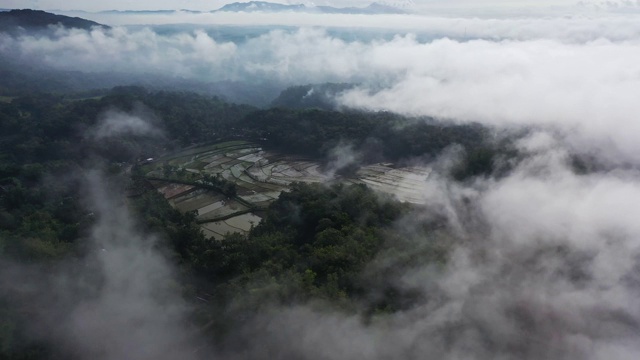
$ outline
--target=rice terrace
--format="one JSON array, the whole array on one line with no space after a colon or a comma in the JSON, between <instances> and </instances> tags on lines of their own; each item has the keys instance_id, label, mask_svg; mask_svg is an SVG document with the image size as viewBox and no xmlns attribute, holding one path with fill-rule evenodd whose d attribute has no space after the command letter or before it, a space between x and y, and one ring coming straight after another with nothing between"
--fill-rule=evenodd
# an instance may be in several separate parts
<instances>
[{"instance_id":1,"label":"rice terrace","mask_svg":"<svg viewBox=\"0 0 640 360\"><path fill-rule=\"evenodd\" d=\"M351 184L365 184L376 191L393 195L400 200L419 204L424 202L420 192L430 171L427 167L408 167L396 168L390 163L380 163L361 167L354 176L344 177L329 175L318 161L265 150L258 144L245 141L230 141L186 149L154 159L149 159L141 166L145 176L151 183L174 207L182 212L196 211L197 220L206 236L221 241L227 233L246 233L261 220L261 213L284 191L288 191L289 185L294 182L320 183L338 181Z\"/></svg>"}]
</instances>

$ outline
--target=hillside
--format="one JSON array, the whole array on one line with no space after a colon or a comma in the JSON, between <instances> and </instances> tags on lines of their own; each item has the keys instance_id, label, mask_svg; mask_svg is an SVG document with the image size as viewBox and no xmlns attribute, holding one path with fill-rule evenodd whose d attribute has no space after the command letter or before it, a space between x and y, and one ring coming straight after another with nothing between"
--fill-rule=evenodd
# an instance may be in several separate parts
<instances>
[{"instance_id":1,"label":"hillside","mask_svg":"<svg viewBox=\"0 0 640 360\"><path fill-rule=\"evenodd\" d=\"M335 110L336 108L334 97L340 93L354 87L354 84L340 83L326 83L324 84L314 84L295 86L290 87L282 91L278 97L271 102L271 107L280 107L296 109L317 108L327 110Z\"/></svg>"},{"instance_id":2,"label":"hillside","mask_svg":"<svg viewBox=\"0 0 640 360\"><path fill-rule=\"evenodd\" d=\"M59 24L67 28L74 28L88 30L95 26L107 28L108 26L84 19L76 17L71 17L60 15L38 10L22 9L24 10L12 10L4 12L0 12L0 31L11 32L16 31L20 28L28 30L42 30L51 25L55 25Z\"/></svg>"}]
</instances>

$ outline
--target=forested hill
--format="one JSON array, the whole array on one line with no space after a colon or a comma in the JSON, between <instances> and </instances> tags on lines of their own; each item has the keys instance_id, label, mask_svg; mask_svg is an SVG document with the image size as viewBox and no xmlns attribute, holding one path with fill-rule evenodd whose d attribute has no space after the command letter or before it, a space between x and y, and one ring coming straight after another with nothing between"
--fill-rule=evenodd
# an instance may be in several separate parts
<instances>
[{"instance_id":1,"label":"forested hill","mask_svg":"<svg viewBox=\"0 0 640 360\"><path fill-rule=\"evenodd\" d=\"M281 92L279 96L271 102L271 107L282 107L296 109L304 109L315 108L329 110L333 110L338 107L334 99L338 94L354 87L354 84L344 83L325 83L323 84L310 84L290 87Z\"/></svg>"},{"instance_id":2,"label":"forested hill","mask_svg":"<svg viewBox=\"0 0 640 360\"><path fill-rule=\"evenodd\" d=\"M466 150L469 167L459 176L491 173L493 158L496 152L486 128L476 125L441 124L429 119L416 120L389 113L343 112L313 109L303 110L279 108L260 110L249 106L229 104L218 98L183 92L156 92L137 87L119 87L111 91L105 96L86 95L86 100L74 101L72 97L49 95L34 95L14 98L4 97L8 102L0 103L0 142L0 150L12 155L3 160L20 158L31 162L45 159L61 150L60 142L77 144L68 151L84 153L87 149L79 145L93 146L91 142L83 141L80 129L93 126L98 116L112 107L129 113L138 102L159 116L158 126L170 139L140 143L138 139L120 138L109 144L109 151L95 149L111 161L131 161L140 156L153 153L170 145L180 147L227 138L242 138L253 141L259 140L266 146L287 153L327 160L336 146L347 143L362 155L362 163L389 161L395 162L418 157L433 157L452 144L458 144ZM69 153L61 158L69 159L75 156Z\"/></svg>"},{"instance_id":3,"label":"forested hill","mask_svg":"<svg viewBox=\"0 0 640 360\"><path fill-rule=\"evenodd\" d=\"M84 205L82 174L102 162L106 181L122 184L141 231L157 235L159 251L166 252L179 268L183 281L177 291L196 301L193 319L206 338L224 344L266 306L321 301L367 317L409 309L427 294L394 286L397 271L415 266L417 261L440 263L446 261L448 237L439 218L429 218L408 233L393 225L414 208L377 194L364 185L295 184L266 210L263 221L247 234L229 234L222 242L206 239L197 224L195 212L179 213L143 177L136 161L195 144L230 139L261 140L263 147L326 160L342 139L363 155L361 162L436 156L453 143L465 148L467 155L451 175L459 179L492 173L494 158L501 152L488 141L490 133L479 125L448 125L386 113L341 112L312 109L303 110L279 108L263 110L244 105L229 104L218 98L183 92L150 91L137 87L119 87L101 96L88 95L84 98L35 93L28 96L0 98L0 267L3 259L35 266L70 266L74 274L92 274L92 235L102 218ZM9 291L0 278L0 359L71 359L58 342L34 338L29 332L35 314L46 313L51 306L43 288L28 284L37 291L31 297ZM403 243L420 236L421 249L407 257ZM381 251L401 255L383 264L372 263ZM159 280L160 285L173 284L170 278ZM105 245L99 252L117 252Z\"/></svg>"},{"instance_id":4,"label":"forested hill","mask_svg":"<svg viewBox=\"0 0 640 360\"><path fill-rule=\"evenodd\" d=\"M59 24L67 28L75 28L88 30L95 26L106 28L109 26L77 17L71 17L49 13L44 11L27 9L17 10L18 9L5 12L0 12L0 31L9 32L13 32L21 28L28 30L42 30L51 25L55 25Z\"/></svg>"}]
</instances>

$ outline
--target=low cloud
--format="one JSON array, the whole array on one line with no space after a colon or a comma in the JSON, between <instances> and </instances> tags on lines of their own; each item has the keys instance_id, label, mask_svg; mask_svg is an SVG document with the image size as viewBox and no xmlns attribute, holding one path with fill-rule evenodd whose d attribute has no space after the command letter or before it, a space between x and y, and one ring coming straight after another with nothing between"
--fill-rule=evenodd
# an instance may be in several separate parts
<instances>
[{"instance_id":1,"label":"low cloud","mask_svg":"<svg viewBox=\"0 0 640 360\"><path fill-rule=\"evenodd\" d=\"M477 179L463 184L452 182L445 171L450 165L425 164L434 168L422 189L427 207L399 223L409 234L422 218L445 217L444 226L450 237L450 260L437 267L425 260L395 277L397 286L421 291L423 297L406 310L364 321L362 317L303 305L279 308L261 315L239 334L243 350L231 349L229 358L320 359L635 359L639 353L640 311L637 306L640 262L640 180L639 103L635 98L640 91L640 27L622 19L512 20L511 24L546 24L535 31L532 25L506 31L506 22L473 19L447 25L445 33L460 35L467 24L479 24L468 33L483 32L496 38L453 39L441 36L424 41L413 35L367 41L346 41L320 30L273 31L238 44L219 42L202 32L162 36L149 30L61 31L55 38L1 38L1 51L43 59L45 64L63 69L72 66L88 71L108 70L157 71L180 76L219 79L262 79L294 84L325 82L352 82L360 84L337 97L344 105L372 110L389 110L406 114L431 116L450 122L476 121L497 128L530 128L530 135L514 143L520 154L512 169L501 177ZM153 239L136 233L125 208L114 203L96 180L89 180L97 221L92 237L96 253L92 260L101 280L88 300L73 302L63 326L74 336L65 340L85 357L111 359L127 357L132 350L138 358L189 358L182 322L187 307L164 287L172 272L152 246ZM98 127L104 135L148 131L142 120L117 112L113 120ZM572 163L574 155L589 155L608 165L602 170L578 174ZM348 146L336 150L336 165L358 161ZM431 239L417 236L410 238L418 249ZM109 60L100 43L117 56Z\"/></svg>"},{"instance_id":2,"label":"low cloud","mask_svg":"<svg viewBox=\"0 0 640 360\"><path fill-rule=\"evenodd\" d=\"M405 70L404 74L395 79L392 84L381 90L366 86L344 93L340 99L344 105L376 110L386 110L413 115L426 115L459 122L475 121L494 126L519 127L535 126L557 129L567 134L567 141L583 151L596 152L610 160L639 162L636 134L639 130L635 115L640 109L632 96L640 90L640 66L631 60L640 49L636 42L615 43L606 40L570 45L548 40L517 42L508 41L494 42L480 40L468 42L460 42L444 39L425 44L405 39L405 46L399 46L399 42L386 44L384 53L389 57L388 62Z\"/></svg>"},{"instance_id":3,"label":"low cloud","mask_svg":"<svg viewBox=\"0 0 640 360\"><path fill-rule=\"evenodd\" d=\"M341 142L331 149L328 153L328 164L326 165L325 174L329 179L333 179L338 174L355 170L355 168L361 161L361 154L355 150L352 144Z\"/></svg>"},{"instance_id":4,"label":"low cloud","mask_svg":"<svg viewBox=\"0 0 640 360\"><path fill-rule=\"evenodd\" d=\"M207 81L233 80L288 85L330 82L360 84L355 88L340 94L337 99L342 105L373 110L386 110L413 115L425 115L457 122L475 121L490 125L511 127L536 126L559 130L567 135L566 139L574 148L599 155L609 161L638 162L640 153L635 136L640 130L634 114L640 112L640 106L633 95L640 91L640 64L634 60L640 56L640 27L623 18L598 20L591 24L570 20L509 20L521 25L530 21L541 26L540 38L520 40L503 29L493 30L498 39L455 40L443 37L427 41L413 34L369 41L347 40L328 34L325 30L304 28L293 31L275 30L239 43L217 41L204 31L162 35L148 29L136 30L117 28L110 30L59 30L55 37L22 36L15 38L4 36L0 39L0 49L5 56L16 57L26 62L37 59L46 65L63 70L112 71L170 76ZM464 32L465 22L454 27L452 22L443 28L444 34ZM620 26L599 33L593 25L610 23ZM501 21L471 20L491 29ZM559 36L544 37L547 30L565 27Z\"/></svg>"},{"instance_id":5,"label":"low cloud","mask_svg":"<svg viewBox=\"0 0 640 360\"><path fill-rule=\"evenodd\" d=\"M173 269L157 248L157 240L152 236L139 233L124 203L115 202L99 173L88 173L87 180L89 203L97 219L90 236L94 244L96 266L99 272L101 286L97 287L97 293L88 299L78 303L68 316L68 340L82 352L85 358L120 359L124 358L153 359L193 358L193 344L189 342L186 318L189 307L180 297L179 290L175 286Z\"/></svg>"},{"instance_id":6,"label":"low cloud","mask_svg":"<svg viewBox=\"0 0 640 360\"><path fill-rule=\"evenodd\" d=\"M121 195L122 190L109 184L98 171L88 171L83 176L87 213L96 219L82 249L87 253L76 261L72 259L47 269L4 263L0 284L4 299L18 302L20 307L28 308L28 330L32 337L52 341L63 357L110 360L121 359L194 359L197 347L194 334L198 334L186 321L191 308L181 296L173 267L159 250L160 246L155 236L141 233Z\"/></svg>"},{"instance_id":7,"label":"low cloud","mask_svg":"<svg viewBox=\"0 0 640 360\"><path fill-rule=\"evenodd\" d=\"M86 133L91 138L98 140L128 135L139 136L159 137L163 136L162 131L158 129L154 123L155 119L154 115L142 105L138 104L132 113L123 112L119 110L112 109L104 113L99 119L97 124Z\"/></svg>"},{"instance_id":8,"label":"low cloud","mask_svg":"<svg viewBox=\"0 0 640 360\"><path fill-rule=\"evenodd\" d=\"M437 177L430 178L425 193L429 198L440 199L428 205L424 213L412 213L398 224L408 234L421 217L445 216L452 235L448 244L452 250L445 266L435 266L426 259L400 272L395 281L395 287L421 291L422 297L405 310L365 320L359 315L347 315L315 306L298 306L277 309L261 316L246 329L246 337L252 339L243 358L251 358L265 354L278 360L295 357L307 359L444 359L633 359L640 351L637 341L640 314L635 303L639 291L637 270L640 265L640 229L634 216L640 209L640 173L620 171L580 175L571 170L567 149L546 134L536 133L518 145L527 156L509 175L500 179L477 180L474 184L437 186L447 182ZM433 239L427 237L409 236L415 252ZM439 187L437 194L427 189Z\"/></svg>"},{"instance_id":9,"label":"low cloud","mask_svg":"<svg viewBox=\"0 0 640 360\"><path fill-rule=\"evenodd\" d=\"M165 74L173 76L191 78L213 74L223 74L225 70L212 70L232 59L237 47L232 43L219 43L202 31L196 31L190 34L179 34L172 36L162 36L146 28L136 31L130 31L124 28L114 28L109 30L97 29L87 30L58 28L53 37L47 37L24 35L16 39L4 35L0 35L0 50L4 56L12 57L16 55L28 63L38 63L62 70L77 70L89 72L106 72L113 71L142 74Z\"/></svg>"}]
</instances>

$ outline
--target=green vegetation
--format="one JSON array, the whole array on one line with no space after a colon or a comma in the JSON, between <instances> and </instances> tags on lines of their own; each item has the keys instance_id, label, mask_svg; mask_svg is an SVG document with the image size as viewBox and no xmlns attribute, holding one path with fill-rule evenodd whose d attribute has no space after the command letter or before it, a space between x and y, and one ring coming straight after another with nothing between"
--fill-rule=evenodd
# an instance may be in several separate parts
<instances>
[{"instance_id":1,"label":"green vegetation","mask_svg":"<svg viewBox=\"0 0 640 360\"><path fill-rule=\"evenodd\" d=\"M363 164L385 160L394 162L413 157L435 157L444 149L454 144L461 145L471 153L480 151L487 153L495 151L488 129L476 124L446 125L439 123L432 119L409 119L395 114L383 112L374 113L325 111L316 109L308 110L294 110L278 108L253 112L248 115L244 122L246 136L263 139L268 145L289 153L293 152L314 157L326 157L337 145L345 142L353 145L354 149L363 153ZM491 162L476 165L476 158L467 158L468 165L475 166L474 175L490 173L494 169Z\"/></svg>"},{"instance_id":2,"label":"green vegetation","mask_svg":"<svg viewBox=\"0 0 640 360\"><path fill-rule=\"evenodd\" d=\"M0 215L1 251L33 258L62 256L73 248L72 244L91 221L78 204L77 180L54 181L64 175L73 173L98 157L106 160L111 171L117 172L139 159L159 154L170 149L219 138L242 137L249 139L263 138L265 145L289 153L298 153L323 159L331 148L342 139L351 141L365 153L363 161L386 159L394 160L419 156L434 156L453 142L465 146L468 157L453 175L460 179L492 172L497 149L493 148L484 129L475 125L443 126L436 123L404 119L394 114L274 109L257 111L247 106L228 104L218 99L187 93L149 92L141 88L127 87L115 89L104 97L70 102L61 97L46 94L15 98L10 103L0 102ZM87 129L95 127L104 111L115 108L132 112L140 102L145 105L165 135L162 139L135 135L124 135L97 142L87 136ZM209 176L204 178L206 185L231 197L237 197L236 184L224 179ZM188 183L195 184L196 178L185 179ZM188 149L179 156L191 156Z\"/></svg>"},{"instance_id":3,"label":"green vegetation","mask_svg":"<svg viewBox=\"0 0 640 360\"><path fill-rule=\"evenodd\" d=\"M188 93L152 92L136 87L120 87L104 93L87 94L74 98L45 94L14 97L10 102L0 101L0 256L19 262L50 266L82 258L95 216L84 208L81 197L82 181L77 174L88 168L102 167L109 178L127 184L126 194L145 231L157 233L163 241L159 245L180 266L184 292L210 295L208 304L198 308L204 320L213 319L212 336L223 337L225 328L269 304L321 300L346 310L375 314L400 310L420 293L403 292L393 287L394 270L418 261L445 262L449 239L439 232L437 222L422 225L422 232L406 234L392 225L414 207L380 196L364 185L331 185L294 183L278 198L261 199L264 220L243 234L231 234L221 241L207 240L197 222L216 220L200 218L195 211L178 211L148 182L153 178L211 191L244 206L239 212L255 211L256 205L242 196L253 196L249 189L260 186L276 194L285 186L257 182L243 171L255 163L242 156L254 156L247 141L259 141L264 148L328 163L332 147L346 140L362 155L363 164L420 157L433 158L453 143L464 145L468 155L454 175L459 179L491 173L498 149L494 148L485 129L476 125L445 126L431 120L403 118L394 114L281 109L257 110L249 106L229 104L217 98ZM24 340L24 313L11 303L0 302L0 359L51 359L51 345ZM138 115L162 131L162 135L120 133L97 140L93 134L110 109ZM204 171L214 157L237 151L225 165L229 178ZM422 237L423 251L410 257L403 256L402 245L414 236ZM398 263L375 265L371 263L381 251L397 254ZM195 145L233 139L202 148ZM273 174L289 170L272 165ZM149 164L142 164L149 156L157 159ZM307 163L297 163L312 175Z\"/></svg>"},{"instance_id":4,"label":"green vegetation","mask_svg":"<svg viewBox=\"0 0 640 360\"><path fill-rule=\"evenodd\" d=\"M218 284L213 292L221 295L217 300L223 304L233 303L236 311L244 311L244 317L263 306L323 299L343 308L353 310L365 302L367 311L394 311L400 309L410 295L391 291L390 272L385 268L369 268L368 281L363 271L380 251L393 248L402 253L402 241L393 238L408 235L399 233L390 226L410 210L412 206L388 199L382 199L364 185L335 185L328 187L317 184L293 183L290 192L284 193L271 206L262 222L246 236L230 235L222 242L200 241L193 244L189 261L197 271ZM443 261L447 248L437 241L425 241L423 252L415 259ZM398 270L409 263L404 258L401 263L387 264ZM436 226L425 224L425 231L435 233ZM373 293L384 294L371 302L367 301ZM386 242L392 238L396 243Z\"/></svg>"},{"instance_id":5,"label":"green vegetation","mask_svg":"<svg viewBox=\"0 0 640 360\"><path fill-rule=\"evenodd\" d=\"M290 192L284 194L270 207L266 217L245 239L232 238L225 241L222 254L233 257L233 262L223 261L217 262L196 260L196 264L202 264L202 269L215 277L230 279L240 275L250 278L258 272L266 269L273 277L282 271L308 275L310 270L314 275L313 285L319 288L324 295L336 297L340 294L329 292L337 289L343 296L352 295L357 287L351 280L382 245L381 229L388 226L407 209L399 203L388 200L381 202L372 191L361 185L346 186L336 185L329 188L316 184L294 183Z\"/></svg>"}]
</instances>

